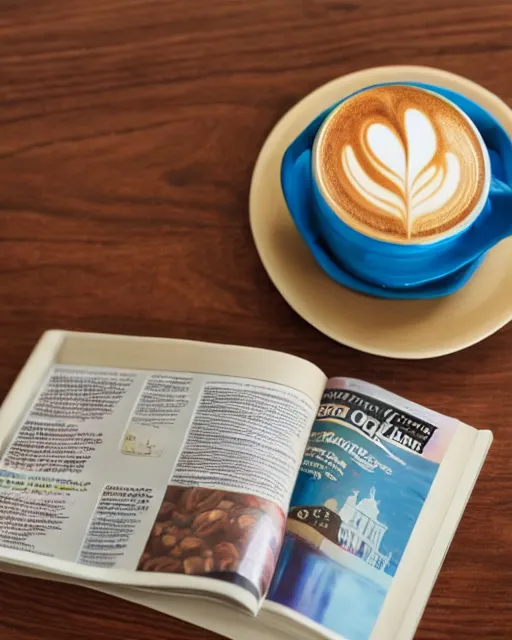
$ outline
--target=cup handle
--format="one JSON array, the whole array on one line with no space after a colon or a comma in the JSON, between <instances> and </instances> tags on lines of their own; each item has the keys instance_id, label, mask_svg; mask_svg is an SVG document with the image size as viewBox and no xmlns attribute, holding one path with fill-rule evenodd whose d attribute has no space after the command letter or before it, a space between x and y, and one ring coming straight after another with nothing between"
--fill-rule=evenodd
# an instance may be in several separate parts
<instances>
[{"instance_id":1,"label":"cup handle","mask_svg":"<svg viewBox=\"0 0 512 640\"><path fill-rule=\"evenodd\" d=\"M492 224L489 225L489 231L492 236L490 239L491 242L490 247L498 241L512 234L512 187L498 179L492 177L489 194L492 212Z\"/></svg>"},{"instance_id":2,"label":"cup handle","mask_svg":"<svg viewBox=\"0 0 512 640\"><path fill-rule=\"evenodd\" d=\"M455 265L464 265L484 254L500 241L512 234L512 188L496 178L492 178L489 194L490 210L482 214L464 236L464 241L456 243L450 255L450 260Z\"/></svg>"}]
</instances>

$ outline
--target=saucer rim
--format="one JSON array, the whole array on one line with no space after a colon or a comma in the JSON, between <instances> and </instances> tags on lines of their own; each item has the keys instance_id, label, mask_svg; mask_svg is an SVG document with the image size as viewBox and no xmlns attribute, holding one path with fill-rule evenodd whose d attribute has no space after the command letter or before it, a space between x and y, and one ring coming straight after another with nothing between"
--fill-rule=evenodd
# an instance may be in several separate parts
<instances>
[{"instance_id":1,"label":"saucer rim","mask_svg":"<svg viewBox=\"0 0 512 640\"><path fill-rule=\"evenodd\" d=\"M461 85L480 95L485 97L486 108L495 116L509 134L512 132L512 109L503 101L490 91L463 76L430 66L406 65L386 65L371 68L367 68L337 77L315 89L290 108L278 121L272 129L261 147L252 174L249 196L249 214L251 231L258 254L267 274L278 291L290 307L301 317L312 326L335 341L357 350L374 355L399 359L427 359L455 353L471 346L489 337L505 326L512 318L512 305L490 321L488 316L479 328L467 331L456 339L436 346L393 348L373 345L346 335L342 329L330 328L325 324L321 311L318 311L304 299L301 304L292 294L296 287L288 280L277 273L267 256L271 252L265 247L258 228L258 214L255 200L260 187L261 177L267 164L275 157L275 146L283 136L286 125L300 117L301 112L315 102L322 104L322 97L341 84L344 92L351 82L364 81L365 77L371 77L368 83L378 81L376 77L395 72L404 75L409 74L411 81L424 81L425 75L430 75L430 82L440 81L441 85L456 90L461 90ZM389 304L414 304L424 302L424 300L386 300ZM508 113L507 123L503 123L498 112ZM351 290L354 295L369 298L370 296ZM322 269L322 280L331 280L328 276ZM471 286L471 280L461 290ZM383 299L373 298L378 304ZM284 205L287 217L291 215Z\"/></svg>"}]
</instances>

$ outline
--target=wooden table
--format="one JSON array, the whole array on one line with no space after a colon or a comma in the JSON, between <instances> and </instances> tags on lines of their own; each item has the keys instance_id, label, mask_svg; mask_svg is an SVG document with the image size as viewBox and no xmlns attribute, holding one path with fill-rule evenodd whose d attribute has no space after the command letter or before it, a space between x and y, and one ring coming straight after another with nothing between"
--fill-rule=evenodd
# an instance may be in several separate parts
<instances>
[{"instance_id":1,"label":"wooden table","mask_svg":"<svg viewBox=\"0 0 512 640\"><path fill-rule=\"evenodd\" d=\"M42 330L52 327L223 341L280 349L315 360L328 374L343 373L369 379L496 434L495 443L432 596L416 638L428 640L495 640L512 638L512 427L509 416L512 412L512 326L463 353L432 361L402 362L363 355L330 341L295 315L272 286L258 258L250 235L247 207L249 181L258 150L277 119L303 95L332 78L370 65L410 63L432 65L471 77L512 104L512 5L506 0L220 0L3 0L0 4L0 354L0 393L6 392ZM85 590L2 575L0 579L0 638L7 640L165 640L213 638L212 634L147 610Z\"/></svg>"}]
</instances>

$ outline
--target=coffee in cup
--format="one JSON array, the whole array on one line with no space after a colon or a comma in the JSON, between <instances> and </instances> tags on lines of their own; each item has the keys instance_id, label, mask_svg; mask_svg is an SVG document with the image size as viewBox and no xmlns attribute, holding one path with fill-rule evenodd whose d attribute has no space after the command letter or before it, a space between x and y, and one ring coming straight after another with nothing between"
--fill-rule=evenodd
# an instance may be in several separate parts
<instances>
[{"instance_id":1,"label":"coffee in cup","mask_svg":"<svg viewBox=\"0 0 512 640\"><path fill-rule=\"evenodd\" d=\"M484 206L489 191L490 173L488 152L477 128L461 109L437 93L415 86L395 84L372 87L350 97L335 108L323 123L315 139L312 160L313 176L319 191L337 217L354 230L372 239L399 244L422 244L435 242L457 234L472 223Z\"/></svg>"},{"instance_id":2,"label":"coffee in cup","mask_svg":"<svg viewBox=\"0 0 512 640\"><path fill-rule=\"evenodd\" d=\"M316 261L327 274L340 284L371 295L392 298L428 298L446 295L460 288L478 268L488 250L512 233L512 140L497 119L475 101L450 88L413 81L382 84L360 89L319 113L286 148L281 165L281 182L284 198L297 228Z\"/></svg>"}]
</instances>

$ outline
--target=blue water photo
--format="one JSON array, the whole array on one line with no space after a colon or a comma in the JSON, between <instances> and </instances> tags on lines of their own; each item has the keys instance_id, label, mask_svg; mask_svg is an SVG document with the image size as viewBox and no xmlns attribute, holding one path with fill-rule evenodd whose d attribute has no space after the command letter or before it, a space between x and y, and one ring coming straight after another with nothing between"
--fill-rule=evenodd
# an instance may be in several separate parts
<instances>
[{"instance_id":1,"label":"blue water photo","mask_svg":"<svg viewBox=\"0 0 512 640\"><path fill-rule=\"evenodd\" d=\"M387 591L370 580L328 558L315 550L297 536L287 533L282 550L279 564L274 577L268 597L271 600L287 606L338 633L348 640L368 640L385 598Z\"/></svg>"},{"instance_id":2,"label":"blue water photo","mask_svg":"<svg viewBox=\"0 0 512 640\"><path fill-rule=\"evenodd\" d=\"M318 420L314 426L293 495L284 545L269 595L271 600L287 606L334 631L347 640L368 640L377 619L398 566L439 467L437 463L389 442L383 447L357 431L333 422Z\"/></svg>"},{"instance_id":3,"label":"blue water photo","mask_svg":"<svg viewBox=\"0 0 512 640\"><path fill-rule=\"evenodd\" d=\"M338 425L327 425L323 423L316 423L314 431L329 429L343 435L344 440L353 443L355 452L367 451L366 460L371 456L387 469L378 467L370 472L355 462L355 456L349 455L334 444L322 443L322 447L325 451L334 453L346 463L343 476L338 476L331 470L331 474L338 478L334 482L324 476L319 480L301 470L292 498L291 506L306 505L323 505L329 500L335 500L340 511L349 499L349 503L353 500L355 494L356 505L364 501L363 506L373 511L377 521L388 527L380 545L380 552L384 555L392 554L385 571L391 575L395 573L405 548L427 496L439 465L387 442L386 448L392 456L361 434ZM374 504L370 496L373 488L375 493Z\"/></svg>"}]
</instances>

